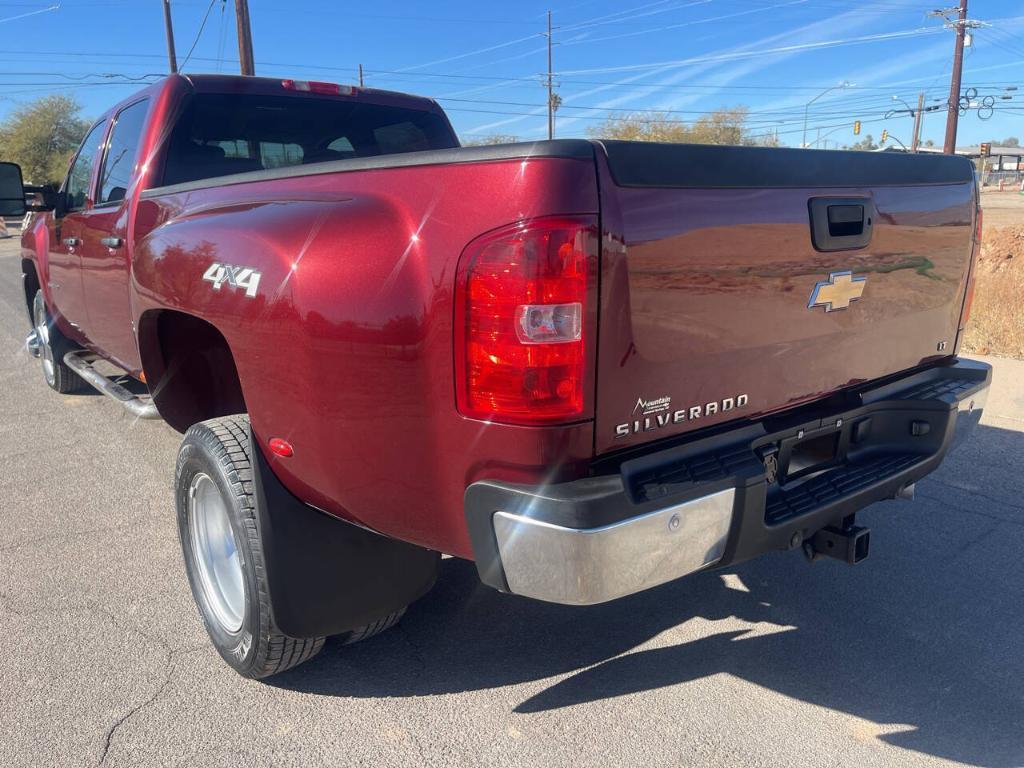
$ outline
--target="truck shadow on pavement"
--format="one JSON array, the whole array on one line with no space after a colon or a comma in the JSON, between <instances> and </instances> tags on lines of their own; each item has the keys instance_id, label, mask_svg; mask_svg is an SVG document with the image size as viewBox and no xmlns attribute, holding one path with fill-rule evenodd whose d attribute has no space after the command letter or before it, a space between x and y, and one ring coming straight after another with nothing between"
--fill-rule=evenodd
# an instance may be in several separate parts
<instances>
[{"instance_id":1,"label":"truck shadow on pavement","mask_svg":"<svg viewBox=\"0 0 1024 768\"><path fill-rule=\"evenodd\" d=\"M686 684L724 672L785 696L852 715L869 722L855 725L857 738L875 738L902 748L972 764L1015 767L1024 764L1024 644L1024 566L1024 517L1019 476L1008 481L1009 463L1023 472L1024 433L980 426L972 443L951 456L937 474L919 484L917 502L885 502L866 511L857 521L873 528L872 557L855 569L830 560L809 567L798 553L779 553L721 571L699 574L611 604L581 608L556 606L500 594L480 585L472 563L448 559L435 591L413 606L398 629L355 647L330 644L318 659L270 681L277 686L322 695L374 697L448 694L556 679L513 709L524 715ZM779 715L765 711L766 728ZM695 693L682 691L681 706Z\"/></svg>"}]
</instances>

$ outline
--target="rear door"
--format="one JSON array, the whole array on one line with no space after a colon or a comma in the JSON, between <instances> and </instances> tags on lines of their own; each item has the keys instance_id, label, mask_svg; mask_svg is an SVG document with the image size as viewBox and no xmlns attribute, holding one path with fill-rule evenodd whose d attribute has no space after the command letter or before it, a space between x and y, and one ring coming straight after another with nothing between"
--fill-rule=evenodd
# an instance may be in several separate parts
<instances>
[{"instance_id":1,"label":"rear door","mask_svg":"<svg viewBox=\"0 0 1024 768\"><path fill-rule=\"evenodd\" d=\"M63 215L49 218L48 287L52 306L67 322L79 336L88 336L88 319L81 273L81 256L83 248L85 223L94 202L95 167L105 137L108 121L102 120L91 129L80 147L62 187L66 203Z\"/></svg>"},{"instance_id":2,"label":"rear door","mask_svg":"<svg viewBox=\"0 0 1024 768\"><path fill-rule=\"evenodd\" d=\"M971 166L964 158L802 150L621 143L608 142L606 158L599 153L605 245L602 267L596 446L601 453L737 419L749 419L823 397L838 390L938 360L954 351L972 247L975 191Z\"/></svg>"},{"instance_id":3,"label":"rear door","mask_svg":"<svg viewBox=\"0 0 1024 768\"><path fill-rule=\"evenodd\" d=\"M85 300L90 320L89 337L94 346L123 367L132 370L140 368L129 303L130 253L128 225L130 202L129 188L136 177L138 154L149 105L149 99L142 99L122 109L115 117L98 174L97 195L93 206L82 214L81 241L81 266Z\"/></svg>"}]
</instances>

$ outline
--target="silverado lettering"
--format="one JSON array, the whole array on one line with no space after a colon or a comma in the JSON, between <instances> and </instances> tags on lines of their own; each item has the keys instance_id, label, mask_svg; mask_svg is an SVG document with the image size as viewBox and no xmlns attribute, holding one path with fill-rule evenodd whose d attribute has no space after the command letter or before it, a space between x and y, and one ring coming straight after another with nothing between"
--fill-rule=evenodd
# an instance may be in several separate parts
<instances>
[{"instance_id":1,"label":"silverado lettering","mask_svg":"<svg viewBox=\"0 0 1024 768\"><path fill-rule=\"evenodd\" d=\"M645 432L668 426L682 423L688 419L692 421L703 416L710 416L731 411L735 408L743 408L749 403L748 395L743 394L737 396L690 407L667 412L670 407L671 398L666 397L650 402L638 400L637 409L645 414L643 418L615 425L615 438L627 437L634 433Z\"/></svg>"}]
</instances>

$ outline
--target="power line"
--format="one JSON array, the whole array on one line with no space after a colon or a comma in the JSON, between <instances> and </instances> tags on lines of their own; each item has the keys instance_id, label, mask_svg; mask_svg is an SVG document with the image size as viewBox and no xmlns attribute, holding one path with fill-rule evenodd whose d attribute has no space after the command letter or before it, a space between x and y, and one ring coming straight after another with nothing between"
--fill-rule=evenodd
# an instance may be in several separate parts
<instances>
[{"instance_id":1,"label":"power line","mask_svg":"<svg viewBox=\"0 0 1024 768\"><path fill-rule=\"evenodd\" d=\"M186 56L181 65L180 69L184 69L192 55L200 39L211 11L217 0L211 0L204 15L201 24L194 40Z\"/></svg>"},{"instance_id":2,"label":"power line","mask_svg":"<svg viewBox=\"0 0 1024 768\"><path fill-rule=\"evenodd\" d=\"M860 116L855 113L842 115L843 119L839 122L822 125L809 124L809 130L824 129L849 125L855 120L859 120L863 123L885 122L893 119L880 115L876 117L869 116ZM507 110L480 109L468 107L451 107L445 111L530 117L542 117L543 111L526 112ZM637 117L637 121L643 123L656 122L670 124L689 125L692 121L677 119L663 119L656 117L647 118ZM747 122L759 124L799 123L800 119L795 116L789 120L755 120ZM574 119L605 122L608 118L606 116L594 115L573 115ZM1013 111L1010 107L993 106L994 111ZM779 133L797 134L803 131L801 127ZM538 105L538 110L542 110L544 105ZM706 113L712 115L715 111Z\"/></svg>"},{"instance_id":3,"label":"power line","mask_svg":"<svg viewBox=\"0 0 1024 768\"><path fill-rule=\"evenodd\" d=\"M221 14L218 37L218 44L216 64L216 72L220 72L224 55L224 51L226 43L226 33L227 29L226 24L226 0L222 0Z\"/></svg>"}]
</instances>

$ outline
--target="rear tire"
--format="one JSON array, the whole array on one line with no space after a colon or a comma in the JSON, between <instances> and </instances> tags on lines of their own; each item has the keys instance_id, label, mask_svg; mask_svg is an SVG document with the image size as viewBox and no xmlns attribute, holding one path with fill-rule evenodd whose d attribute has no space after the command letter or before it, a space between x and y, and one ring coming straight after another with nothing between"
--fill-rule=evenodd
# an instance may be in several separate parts
<instances>
[{"instance_id":1,"label":"rear tire","mask_svg":"<svg viewBox=\"0 0 1024 768\"><path fill-rule=\"evenodd\" d=\"M213 643L224 660L243 676L260 679L285 671L314 657L324 645L325 637L295 638L282 633L276 624L267 580L263 549L257 524L258 515L247 415L215 418L192 426L183 439L176 466L175 491L179 536L191 589L202 620ZM396 624L405 609L372 624L346 633L338 638L345 643L366 639Z\"/></svg>"},{"instance_id":2,"label":"rear tire","mask_svg":"<svg viewBox=\"0 0 1024 768\"><path fill-rule=\"evenodd\" d=\"M62 394L72 394L83 390L89 385L64 363L64 355L68 352L76 349L75 345L63 335L52 319L46 307L45 300L42 290L38 290L33 301L33 321L39 348L39 355L45 380L48 386Z\"/></svg>"}]
</instances>

